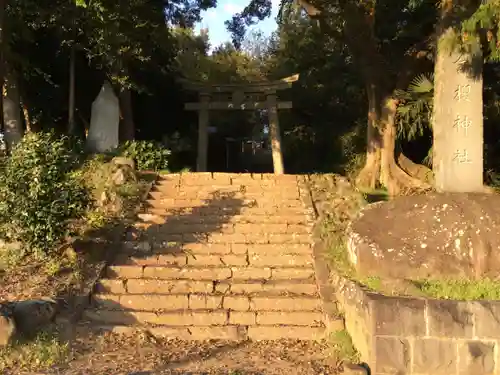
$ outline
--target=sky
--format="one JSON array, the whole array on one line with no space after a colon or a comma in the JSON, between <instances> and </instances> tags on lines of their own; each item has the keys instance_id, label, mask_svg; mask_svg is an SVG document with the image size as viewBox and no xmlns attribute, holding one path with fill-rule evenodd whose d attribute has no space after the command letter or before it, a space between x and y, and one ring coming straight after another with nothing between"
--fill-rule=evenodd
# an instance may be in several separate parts
<instances>
[{"instance_id":1,"label":"sky","mask_svg":"<svg viewBox=\"0 0 500 375\"><path fill-rule=\"evenodd\" d=\"M229 20L236 13L241 12L248 3L249 0L218 0L218 6L202 13L203 20L196 27L196 31L198 31L202 28L209 28L209 39L212 48L232 39L231 38L224 25L224 21ZM275 19L278 11L279 0L272 0L273 8L271 17L260 22L256 25L252 26L249 30L260 30L267 36L271 34L277 27Z\"/></svg>"}]
</instances>

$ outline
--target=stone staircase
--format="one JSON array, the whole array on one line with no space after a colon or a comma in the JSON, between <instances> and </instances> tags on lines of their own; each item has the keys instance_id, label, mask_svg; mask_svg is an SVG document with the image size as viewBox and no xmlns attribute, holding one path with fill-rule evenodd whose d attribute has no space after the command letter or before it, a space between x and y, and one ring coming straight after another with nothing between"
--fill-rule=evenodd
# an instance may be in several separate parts
<instances>
[{"instance_id":1,"label":"stone staircase","mask_svg":"<svg viewBox=\"0 0 500 375\"><path fill-rule=\"evenodd\" d=\"M314 216L303 202L309 193L300 183L301 176L256 174L189 173L161 176L150 194L146 212L139 214L139 220L127 234L121 251L106 271L106 277L99 281L90 306L83 316L95 326L116 331L147 330L151 335L190 340L221 339L233 340L316 339L323 335L325 328L321 301L315 279L311 233Z\"/></svg>"}]
</instances>

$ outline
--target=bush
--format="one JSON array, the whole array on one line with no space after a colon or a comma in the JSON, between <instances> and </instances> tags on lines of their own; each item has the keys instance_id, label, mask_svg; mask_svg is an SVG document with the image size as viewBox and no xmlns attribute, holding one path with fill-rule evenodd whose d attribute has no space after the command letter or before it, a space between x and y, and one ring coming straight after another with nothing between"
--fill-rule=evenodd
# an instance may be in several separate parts
<instances>
[{"instance_id":1,"label":"bush","mask_svg":"<svg viewBox=\"0 0 500 375\"><path fill-rule=\"evenodd\" d=\"M167 169L168 165L168 159L171 154L171 152L160 144L149 141L127 141L119 149L121 155L132 159L135 161L137 170L143 171L150 170L158 171Z\"/></svg>"},{"instance_id":2,"label":"bush","mask_svg":"<svg viewBox=\"0 0 500 375\"><path fill-rule=\"evenodd\" d=\"M133 212L140 202L137 200L143 196L143 183L137 180L135 172L125 166L119 166L111 161L107 163L105 155L96 155L87 160L81 169L82 176L95 204L92 210L88 210L85 220L90 227L95 229L100 228L109 223L109 220L122 219ZM120 170L124 172L125 180L117 184L113 177Z\"/></svg>"},{"instance_id":3,"label":"bush","mask_svg":"<svg viewBox=\"0 0 500 375\"><path fill-rule=\"evenodd\" d=\"M69 138L63 137L57 137L50 133L36 133L25 136L22 141L13 148L10 156L3 162L0 183L0 237L8 242L20 242L24 251L46 254L58 244L67 236L72 219L78 219L84 214L89 202L89 194L75 171L80 160L77 154L71 151Z\"/></svg>"}]
</instances>

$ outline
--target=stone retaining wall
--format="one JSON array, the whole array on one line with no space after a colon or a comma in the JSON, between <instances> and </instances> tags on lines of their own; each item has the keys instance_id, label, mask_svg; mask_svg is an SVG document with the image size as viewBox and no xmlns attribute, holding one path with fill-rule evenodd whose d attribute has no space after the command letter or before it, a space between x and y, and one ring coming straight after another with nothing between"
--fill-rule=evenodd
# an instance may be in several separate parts
<instances>
[{"instance_id":1,"label":"stone retaining wall","mask_svg":"<svg viewBox=\"0 0 500 375\"><path fill-rule=\"evenodd\" d=\"M372 375L500 375L500 301L470 301L439 300L420 298L393 297L371 292L360 285L337 274L335 270L330 269L330 300L336 303L339 310L343 313L345 326L361 356L361 361L367 364ZM356 215L357 208L355 191L345 178L327 175L308 180L312 193L312 204L320 219L327 217L329 213L336 212L338 221L342 226ZM325 242L316 234L315 258L326 267L328 256ZM319 185L319 189L313 186Z\"/></svg>"},{"instance_id":2,"label":"stone retaining wall","mask_svg":"<svg viewBox=\"0 0 500 375\"><path fill-rule=\"evenodd\" d=\"M364 362L370 366L372 375L475 375L500 374L500 302L492 301L462 301L423 299L385 296L367 291L352 281L337 277L335 281L337 285L337 297L341 307L345 314L345 324Z\"/></svg>"}]
</instances>

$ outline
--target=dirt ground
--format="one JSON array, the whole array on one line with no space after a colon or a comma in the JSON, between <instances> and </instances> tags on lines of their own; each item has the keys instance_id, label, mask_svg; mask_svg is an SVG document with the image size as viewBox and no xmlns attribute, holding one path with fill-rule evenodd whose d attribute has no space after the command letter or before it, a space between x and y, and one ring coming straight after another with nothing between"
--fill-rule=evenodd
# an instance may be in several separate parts
<instances>
[{"instance_id":1,"label":"dirt ground","mask_svg":"<svg viewBox=\"0 0 500 375\"><path fill-rule=\"evenodd\" d=\"M27 375L55 374L68 375L158 375L188 374L263 375L329 375L338 374L338 364L330 346L325 343L292 341L250 342L226 342L222 341L192 342L173 340L158 340L140 335L130 337L114 334L98 334L78 339L72 345L70 362L63 366L39 373L23 373Z\"/></svg>"}]
</instances>

